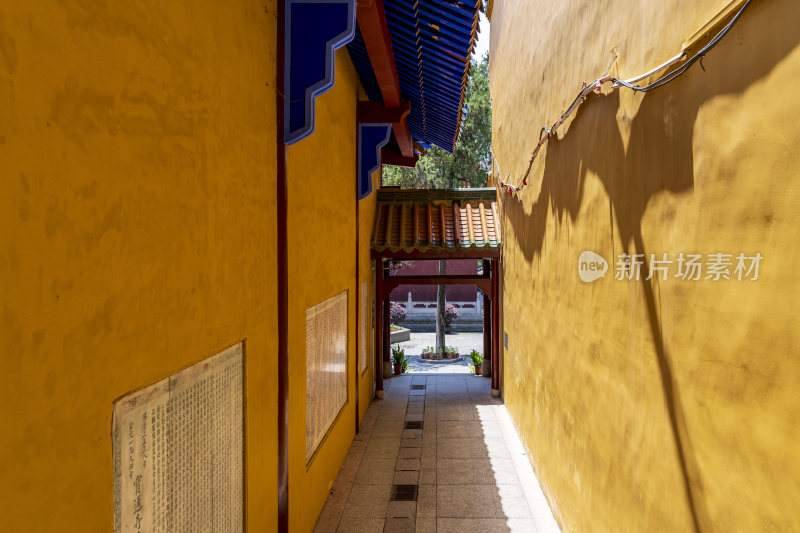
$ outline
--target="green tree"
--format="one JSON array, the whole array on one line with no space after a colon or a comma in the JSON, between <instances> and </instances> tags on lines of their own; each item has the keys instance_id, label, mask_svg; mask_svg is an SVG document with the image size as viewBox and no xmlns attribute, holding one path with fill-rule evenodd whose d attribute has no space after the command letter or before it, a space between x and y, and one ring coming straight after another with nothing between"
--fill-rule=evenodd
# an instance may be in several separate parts
<instances>
[{"instance_id":1,"label":"green tree","mask_svg":"<svg viewBox=\"0 0 800 533\"><path fill-rule=\"evenodd\" d=\"M384 166L382 178L385 185L398 185L403 188L452 188L464 186L477 187L485 186L490 166L491 126L491 105L489 96L488 53L479 62L471 60L469 77L465 97L466 116L463 120L454 152L451 154L436 146L427 151L426 155L420 157L414 168Z\"/></svg>"}]
</instances>

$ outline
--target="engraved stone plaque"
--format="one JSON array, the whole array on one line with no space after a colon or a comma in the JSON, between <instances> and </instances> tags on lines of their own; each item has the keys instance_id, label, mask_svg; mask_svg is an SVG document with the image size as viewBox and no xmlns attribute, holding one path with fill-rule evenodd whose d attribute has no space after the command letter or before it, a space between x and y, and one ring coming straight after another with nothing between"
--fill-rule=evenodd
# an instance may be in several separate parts
<instances>
[{"instance_id":1,"label":"engraved stone plaque","mask_svg":"<svg viewBox=\"0 0 800 533\"><path fill-rule=\"evenodd\" d=\"M240 343L153 385L128 395L114 403L112 417L114 474L115 532L242 532L244 527L243 416L243 349Z\"/></svg>"},{"instance_id":2,"label":"engraved stone plaque","mask_svg":"<svg viewBox=\"0 0 800 533\"><path fill-rule=\"evenodd\" d=\"M307 309L306 316L306 462L310 460L346 402L347 396L347 290L313 307Z\"/></svg>"}]
</instances>

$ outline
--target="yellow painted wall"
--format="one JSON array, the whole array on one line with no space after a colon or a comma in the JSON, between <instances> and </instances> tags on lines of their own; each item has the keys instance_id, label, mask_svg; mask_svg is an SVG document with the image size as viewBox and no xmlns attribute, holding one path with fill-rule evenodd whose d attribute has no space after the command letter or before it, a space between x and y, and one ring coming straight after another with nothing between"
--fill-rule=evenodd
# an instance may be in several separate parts
<instances>
[{"instance_id":1,"label":"yellow painted wall","mask_svg":"<svg viewBox=\"0 0 800 533\"><path fill-rule=\"evenodd\" d=\"M4 531L112 531L113 497L111 427L112 401L130 391L152 383L246 338L247 522L249 531L272 531L277 525L276 347L275 280L275 1L219 3L205 0L190 3L4 2L0 7L0 354L0 416L3 436L0 448L0 497Z\"/></svg>"},{"instance_id":2,"label":"yellow painted wall","mask_svg":"<svg viewBox=\"0 0 800 533\"><path fill-rule=\"evenodd\" d=\"M375 300L375 264L372 260L370 247L377 201L376 191L381 187L381 170L377 169L372 177L373 185L373 193L359 202L359 275L361 283L367 282L367 313L363 316L363 320L367 321L367 344L366 348L367 360L367 370L361 374L359 389L359 414L362 419L374 397L375 383L375 327L377 323L373 316L377 310Z\"/></svg>"},{"instance_id":3,"label":"yellow painted wall","mask_svg":"<svg viewBox=\"0 0 800 533\"><path fill-rule=\"evenodd\" d=\"M355 322L356 296L356 107L361 84L345 48L336 51L335 86L316 100L315 129L313 135L287 148L287 170L289 186L289 271L290 415L290 531L311 531L355 435L355 356L359 343ZM306 466L305 387L306 380L305 347L306 310L345 290L348 294L348 401L309 464ZM371 228L375 205L374 194L361 202L359 234L361 258L359 272L362 282L371 279L366 225ZM360 411L364 412L372 396L371 371L360 378Z\"/></svg>"},{"instance_id":4,"label":"yellow painted wall","mask_svg":"<svg viewBox=\"0 0 800 533\"><path fill-rule=\"evenodd\" d=\"M800 4L794 0L755 0L735 28L704 60L705 72L697 65L676 82L646 95L623 91L592 96L535 162L530 186L519 199L502 195L504 251L504 328L510 337L504 364L504 397L564 531L800 531L800 453L800 358L798 253L800 189L797 178L800 104L794 92L800 73ZM492 13L491 74L494 149L503 171L519 182L543 123L552 124L584 82L593 80L607 68L613 46L620 52L614 72L624 78L645 72L677 53L682 43L728 2L710 0L687 2L675 0L564 2L495 0ZM616 255L624 253L760 253L764 256L758 281L614 281ZM611 266L606 278L586 285L577 278L578 255L587 249L603 255Z\"/></svg>"}]
</instances>

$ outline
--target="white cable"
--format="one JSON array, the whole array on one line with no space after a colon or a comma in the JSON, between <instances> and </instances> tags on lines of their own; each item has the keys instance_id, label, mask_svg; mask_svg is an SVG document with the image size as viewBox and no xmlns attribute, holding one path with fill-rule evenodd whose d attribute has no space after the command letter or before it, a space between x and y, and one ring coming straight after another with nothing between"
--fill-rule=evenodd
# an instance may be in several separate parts
<instances>
[{"instance_id":1,"label":"white cable","mask_svg":"<svg viewBox=\"0 0 800 533\"><path fill-rule=\"evenodd\" d=\"M630 79L624 80L626 83L633 84L649 77L659 72L668 68L683 59L686 55L686 51L681 51L680 53L658 66L645 73ZM615 83L611 86L617 87L621 84Z\"/></svg>"}]
</instances>

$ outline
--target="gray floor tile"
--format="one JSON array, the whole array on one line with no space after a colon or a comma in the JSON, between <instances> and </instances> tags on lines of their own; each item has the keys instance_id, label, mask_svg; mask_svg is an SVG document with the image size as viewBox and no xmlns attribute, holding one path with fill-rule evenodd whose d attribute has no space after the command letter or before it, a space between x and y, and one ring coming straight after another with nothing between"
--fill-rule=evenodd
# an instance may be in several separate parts
<instances>
[{"instance_id":1,"label":"gray floor tile","mask_svg":"<svg viewBox=\"0 0 800 533\"><path fill-rule=\"evenodd\" d=\"M394 473L396 461L395 459L370 459L362 461L355 478L355 484L391 484Z\"/></svg>"},{"instance_id":2,"label":"gray floor tile","mask_svg":"<svg viewBox=\"0 0 800 533\"><path fill-rule=\"evenodd\" d=\"M434 485L436 482L436 469L429 469L423 468L420 470L419 483L421 485L429 485L427 484Z\"/></svg>"},{"instance_id":3,"label":"gray floor tile","mask_svg":"<svg viewBox=\"0 0 800 533\"><path fill-rule=\"evenodd\" d=\"M437 454L439 459L446 458L478 458L489 459L489 450L483 438L467 437L441 437L438 439Z\"/></svg>"},{"instance_id":4,"label":"gray floor tile","mask_svg":"<svg viewBox=\"0 0 800 533\"><path fill-rule=\"evenodd\" d=\"M416 510L417 502L411 501L390 501L388 505L386 516L388 518L407 517L416 518Z\"/></svg>"},{"instance_id":5,"label":"gray floor tile","mask_svg":"<svg viewBox=\"0 0 800 533\"><path fill-rule=\"evenodd\" d=\"M476 420L476 415L472 409L458 408L437 408L436 413L436 420Z\"/></svg>"},{"instance_id":6,"label":"gray floor tile","mask_svg":"<svg viewBox=\"0 0 800 533\"><path fill-rule=\"evenodd\" d=\"M347 504L343 513L343 518L384 518L387 510L391 488L391 484L381 485L363 485L355 484L351 489Z\"/></svg>"},{"instance_id":7,"label":"gray floor tile","mask_svg":"<svg viewBox=\"0 0 800 533\"><path fill-rule=\"evenodd\" d=\"M416 533L436 533L436 517L417 517L416 522Z\"/></svg>"},{"instance_id":8,"label":"gray floor tile","mask_svg":"<svg viewBox=\"0 0 800 533\"><path fill-rule=\"evenodd\" d=\"M402 438L400 442L400 447L422 447L423 443L423 438Z\"/></svg>"},{"instance_id":9,"label":"gray floor tile","mask_svg":"<svg viewBox=\"0 0 800 533\"><path fill-rule=\"evenodd\" d=\"M472 484L515 485L519 484L519 479L516 473L513 463L510 459L491 459L440 458L437 462L437 483L444 484Z\"/></svg>"},{"instance_id":10,"label":"gray floor tile","mask_svg":"<svg viewBox=\"0 0 800 533\"><path fill-rule=\"evenodd\" d=\"M402 432L402 438L422 438L423 435L422 430L418 429L404 429Z\"/></svg>"},{"instance_id":11,"label":"gray floor tile","mask_svg":"<svg viewBox=\"0 0 800 533\"><path fill-rule=\"evenodd\" d=\"M382 437L374 437L370 439L362 460L381 458L396 458L398 454L400 446L400 438Z\"/></svg>"},{"instance_id":12,"label":"gray floor tile","mask_svg":"<svg viewBox=\"0 0 800 533\"><path fill-rule=\"evenodd\" d=\"M394 471L393 484L402 485L419 485L420 472L418 471Z\"/></svg>"},{"instance_id":13,"label":"gray floor tile","mask_svg":"<svg viewBox=\"0 0 800 533\"><path fill-rule=\"evenodd\" d=\"M503 437L499 426L495 420L482 421L476 420L439 420L438 433L440 437L460 437L464 436L487 437Z\"/></svg>"},{"instance_id":14,"label":"gray floor tile","mask_svg":"<svg viewBox=\"0 0 800 533\"><path fill-rule=\"evenodd\" d=\"M415 524L416 520L413 518L387 518L385 526L384 533L415 533Z\"/></svg>"},{"instance_id":15,"label":"gray floor tile","mask_svg":"<svg viewBox=\"0 0 800 533\"><path fill-rule=\"evenodd\" d=\"M379 519L349 518L345 518L341 520L338 528L337 533L382 533L384 530L384 525L385 521L383 518Z\"/></svg>"},{"instance_id":16,"label":"gray floor tile","mask_svg":"<svg viewBox=\"0 0 800 533\"><path fill-rule=\"evenodd\" d=\"M461 518L441 518L437 520L437 533L537 533L535 525L532 520L479 519Z\"/></svg>"},{"instance_id":17,"label":"gray floor tile","mask_svg":"<svg viewBox=\"0 0 800 533\"><path fill-rule=\"evenodd\" d=\"M398 458L420 458L421 456L422 449L418 447L403 447L399 449L399 453Z\"/></svg>"},{"instance_id":18,"label":"gray floor tile","mask_svg":"<svg viewBox=\"0 0 800 533\"><path fill-rule=\"evenodd\" d=\"M429 448L423 447L420 459L420 467L424 469L432 469L436 467L436 455L435 448Z\"/></svg>"},{"instance_id":19,"label":"gray floor tile","mask_svg":"<svg viewBox=\"0 0 800 533\"><path fill-rule=\"evenodd\" d=\"M420 471L420 458L401 458L397 460L395 470L399 471L404 470L413 470Z\"/></svg>"},{"instance_id":20,"label":"gray floor tile","mask_svg":"<svg viewBox=\"0 0 800 533\"><path fill-rule=\"evenodd\" d=\"M435 485L420 485L418 490L417 507L417 517L436 517L436 510L437 488Z\"/></svg>"},{"instance_id":21,"label":"gray floor tile","mask_svg":"<svg viewBox=\"0 0 800 533\"><path fill-rule=\"evenodd\" d=\"M395 422L383 424L376 424L372 432L372 437L387 437L398 438L402 436L404 423L402 419Z\"/></svg>"},{"instance_id":22,"label":"gray floor tile","mask_svg":"<svg viewBox=\"0 0 800 533\"><path fill-rule=\"evenodd\" d=\"M452 517L459 518L463 517L476 518L497 518L497 487L490 485L437 485L437 517Z\"/></svg>"}]
</instances>

